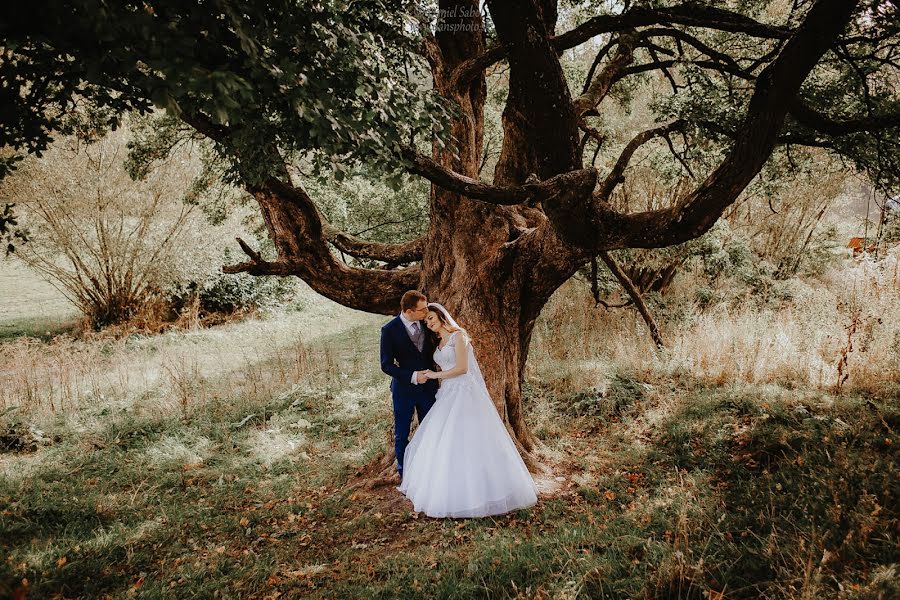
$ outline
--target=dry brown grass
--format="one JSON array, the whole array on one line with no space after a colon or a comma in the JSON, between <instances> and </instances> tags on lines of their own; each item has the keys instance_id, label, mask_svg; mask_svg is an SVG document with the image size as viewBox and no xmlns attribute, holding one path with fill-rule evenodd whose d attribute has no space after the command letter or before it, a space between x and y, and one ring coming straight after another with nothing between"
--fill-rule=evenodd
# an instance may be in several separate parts
<instances>
[{"instance_id":1,"label":"dry brown grass","mask_svg":"<svg viewBox=\"0 0 900 600\"><path fill-rule=\"evenodd\" d=\"M780 307L761 306L750 299L735 306L719 304L704 310L689 298L695 282L683 276L666 300L670 307L683 307L663 320L662 330L670 347L657 352L641 319L633 309L606 310L594 307L586 285L573 281L558 291L538 321L529 366L531 376L551 377L571 390L600 385L616 370L664 377L682 373L713 383L780 383L791 387L837 388L841 363L847 389L871 389L900 382L900 249L896 249L881 261L846 262L819 281L791 280L794 298ZM856 318L858 322L851 334L849 328Z\"/></svg>"},{"instance_id":2,"label":"dry brown grass","mask_svg":"<svg viewBox=\"0 0 900 600\"><path fill-rule=\"evenodd\" d=\"M760 308L749 300L736 308L720 305L704 310L688 300L692 282L684 278L666 301L686 307L663 322L663 328L671 347L657 352L639 316L633 311L595 309L585 286L573 281L556 294L537 324L527 374L571 391L605 387L616 371L641 375L646 380L660 380L684 374L711 383L778 384L789 387L836 388L840 364L845 390L882 388L900 380L900 251L878 262L849 263L827 275L823 282L795 283L795 299L785 306ZM370 322L374 332L382 318L348 310L306 291L308 308L302 313L284 313L275 318L233 322L211 329L195 328L148 336L129 331L113 335L59 336L48 342L20 337L0 344L0 412L14 406L37 417L123 406L140 413L186 415L200 405L236 398L251 402L272 397L297 382L342 370L339 358L326 354L311 356L307 343ZM859 322L848 338L848 327L855 314Z\"/></svg>"},{"instance_id":3,"label":"dry brown grass","mask_svg":"<svg viewBox=\"0 0 900 600\"><path fill-rule=\"evenodd\" d=\"M325 299L309 297L303 312L284 312L270 318L256 317L207 329L175 330L152 336L122 332L111 335L58 336L48 342L25 337L0 343L0 412L14 406L38 420L62 413L84 417L106 408L127 408L138 414L185 414L210 402L237 401L252 403L266 400L296 383L315 382L340 373L338 361L325 349L313 355L308 348L309 343L325 336L338 335L371 320L373 329L381 317L351 311ZM313 293L307 289L301 295Z\"/></svg>"}]
</instances>

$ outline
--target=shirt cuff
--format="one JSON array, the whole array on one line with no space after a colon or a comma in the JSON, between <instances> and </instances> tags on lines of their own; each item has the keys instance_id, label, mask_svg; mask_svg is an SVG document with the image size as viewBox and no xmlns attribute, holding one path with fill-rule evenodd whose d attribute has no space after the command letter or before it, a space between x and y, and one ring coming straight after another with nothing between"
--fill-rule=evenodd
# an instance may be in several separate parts
<instances>
[{"instance_id":1,"label":"shirt cuff","mask_svg":"<svg viewBox=\"0 0 900 600\"><path fill-rule=\"evenodd\" d=\"M411 381L414 385L418 385L417 378L417 372L414 371L412 375L412 377Z\"/></svg>"}]
</instances>

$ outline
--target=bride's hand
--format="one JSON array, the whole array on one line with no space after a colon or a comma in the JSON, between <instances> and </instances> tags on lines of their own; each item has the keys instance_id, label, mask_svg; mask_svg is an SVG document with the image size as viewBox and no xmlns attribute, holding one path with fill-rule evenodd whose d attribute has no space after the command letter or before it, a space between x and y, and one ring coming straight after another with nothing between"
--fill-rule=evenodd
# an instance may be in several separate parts
<instances>
[{"instance_id":1,"label":"bride's hand","mask_svg":"<svg viewBox=\"0 0 900 600\"><path fill-rule=\"evenodd\" d=\"M437 373L431 370L426 370L424 373L427 379L436 379L438 378Z\"/></svg>"}]
</instances>

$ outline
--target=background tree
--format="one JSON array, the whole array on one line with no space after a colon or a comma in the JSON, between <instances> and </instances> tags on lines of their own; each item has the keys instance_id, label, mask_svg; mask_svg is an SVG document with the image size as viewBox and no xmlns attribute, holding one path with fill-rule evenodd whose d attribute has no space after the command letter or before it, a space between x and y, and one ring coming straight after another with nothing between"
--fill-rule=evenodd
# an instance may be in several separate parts
<instances>
[{"instance_id":1,"label":"background tree","mask_svg":"<svg viewBox=\"0 0 900 600\"><path fill-rule=\"evenodd\" d=\"M19 245L17 256L29 266L42 272L80 309L94 328L127 320L160 296L165 288L180 279L186 273L187 249L192 247L190 261L196 264L205 246L199 241L203 218L198 209L179 201L192 176L177 157L156 169L142 182L135 182L125 172L122 161L126 153L124 131L90 143L72 137L61 140L48 149L45 161L27 160L13 176L4 179L0 188L4 196L15 201L22 213L23 221L35 237L28 243Z\"/></svg>"},{"instance_id":2,"label":"background tree","mask_svg":"<svg viewBox=\"0 0 900 600\"><path fill-rule=\"evenodd\" d=\"M817 0L813 2L665 3L605 4L570 12L585 19L558 34L557 22L571 14L554 0L488 1L483 15L476 0L443 0L435 4L223 0L185 4L171 0L115 3L86 1L38 2L33 20L10 8L3 8L3 112L14 117L0 142L25 150L41 149L58 114L82 96L116 111L159 104L215 143L233 178L255 197L278 255L271 261L242 241L248 260L225 268L230 273L300 276L320 293L353 308L392 315L403 290L416 287L446 304L472 332L494 400L524 450L533 451L536 442L523 417L521 381L535 320L554 291L593 256L612 249L664 247L705 233L750 183L779 144L806 144L834 151L886 189L896 187L900 114L897 95L898 7L890 0ZM340 178L357 165L386 170L396 185L400 169L430 181L429 222L420 237L397 245L376 242L337 231L318 208L297 168L300 161ZM610 201L640 146L666 143L694 180L670 206L624 213ZM671 83L671 94L655 102L656 123L624 144L610 168L586 164L586 158L607 143L600 128L609 98L623 86L635 95L647 73L662 73ZM485 169L485 156L496 152L486 141L485 107L491 69L500 62L507 87L499 149L492 173ZM567 51L595 53L584 81L569 81L564 65ZM358 259L375 260L392 268L366 268L344 262L335 250Z\"/></svg>"},{"instance_id":3,"label":"background tree","mask_svg":"<svg viewBox=\"0 0 900 600\"><path fill-rule=\"evenodd\" d=\"M203 181L205 170L201 165L202 145L168 148L166 159L143 165L127 147L132 133L140 133L144 125L139 121L136 128L128 127L95 138L70 136L56 140L46 151L43 159L28 158L11 174L0 182L0 194L17 205L20 219L33 235L27 244L18 244L15 257L46 276L83 314L93 329L128 321L144 327L164 326L179 317L182 309L192 308L192 316L230 313L268 303L293 289L278 278L224 275L219 272L225 230L252 227L254 213L230 207L228 215L218 214L220 195L229 193L227 186Z\"/></svg>"}]
</instances>

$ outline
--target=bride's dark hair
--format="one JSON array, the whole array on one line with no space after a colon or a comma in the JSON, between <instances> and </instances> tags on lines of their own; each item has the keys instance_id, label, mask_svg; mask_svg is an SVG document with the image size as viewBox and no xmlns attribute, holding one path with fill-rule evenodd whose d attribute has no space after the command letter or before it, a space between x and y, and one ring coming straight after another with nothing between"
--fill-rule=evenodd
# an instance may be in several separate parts
<instances>
[{"instance_id":1,"label":"bride's dark hair","mask_svg":"<svg viewBox=\"0 0 900 600\"><path fill-rule=\"evenodd\" d=\"M435 313L441 324L451 331L463 331L461 328L453 329L451 324L447 320L443 311L431 304L427 306L429 312ZM436 348L440 342L440 337L436 332L426 328Z\"/></svg>"}]
</instances>

